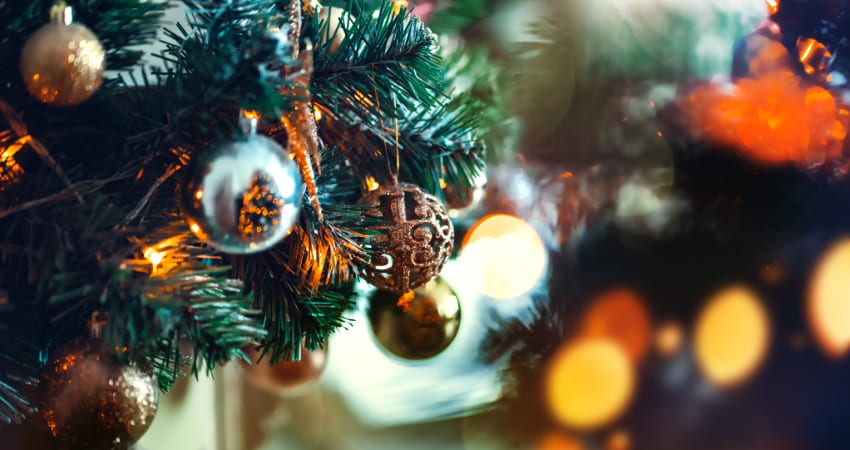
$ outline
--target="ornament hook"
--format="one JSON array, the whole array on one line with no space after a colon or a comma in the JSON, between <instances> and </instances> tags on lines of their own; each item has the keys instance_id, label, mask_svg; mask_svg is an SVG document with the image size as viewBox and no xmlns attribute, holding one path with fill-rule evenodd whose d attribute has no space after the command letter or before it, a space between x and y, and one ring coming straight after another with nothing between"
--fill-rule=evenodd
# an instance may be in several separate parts
<instances>
[{"instance_id":1,"label":"ornament hook","mask_svg":"<svg viewBox=\"0 0 850 450\"><path fill-rule=\"evenodd\" d=\"M69 6L63 1L59 1L51 7L49 15L51 22L57 24L70 25L73 21L73 8Z\"/></svg>"}]
</instances>

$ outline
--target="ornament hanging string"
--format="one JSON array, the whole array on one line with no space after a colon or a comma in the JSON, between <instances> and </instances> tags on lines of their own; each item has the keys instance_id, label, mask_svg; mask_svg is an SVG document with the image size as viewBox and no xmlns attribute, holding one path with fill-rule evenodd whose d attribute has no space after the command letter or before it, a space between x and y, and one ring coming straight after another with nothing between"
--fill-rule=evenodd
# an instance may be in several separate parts
<instances>
[{"instance_id":1,"label":"ornament hanging string","mask_svg":"<svg viewBox=\"0 0 850 450\"><path fill-rule=\"evenodd\" d=\"M392 184L397 184L400 167L399 135L398 126L398 122L397 105L395 93L392 93L393 106L394 134L395 165L393 169L390 158L385 139L381 139L384 149L384 153L387 164L388 173L390 174ZM381 111L380 98L377 91L375 80L373 74L373 91L375 96L376 106L378 111ZM381 130L385 132L386 128L381 115L379 113L378 117Z\"/></svg>"},{"instance_id":2,"label":"ornament hanging string","mask_svg":"<svg viewBox=\"0 0 850 450\"><path fill-rule=\"evenodd\" d=\"M312 46L308 43L302 51L300 44L300 34L302 22L302 13L312 15L314 10L310 1L292 0L289 6L289 38L293 45L293 59L299 60L301 64L296 71L288 73L287 76L292 78L295 85L293 94L299 99L293 109L283 114L282 119L287 131L288 146L299 166L307 191L308 196L319 221L323 221L323 215L317 192L316 173L321 173L318 132L316 123L311 104L311 96L309 88L312 76L313 67Z\"/></svg>"}]
</instances>

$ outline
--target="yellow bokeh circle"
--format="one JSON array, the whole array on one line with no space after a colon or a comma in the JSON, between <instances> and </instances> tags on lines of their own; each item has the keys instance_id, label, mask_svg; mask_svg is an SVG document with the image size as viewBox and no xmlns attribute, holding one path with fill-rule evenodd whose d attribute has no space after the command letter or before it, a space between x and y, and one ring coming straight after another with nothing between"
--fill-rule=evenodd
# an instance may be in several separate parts
<instances>
[{"instance_id":1,"label":"yellow bokeh circle","mask_svg":"<svg viewBox=\"0 0 850 450\"><path fill-rule=\"evenodd\" d=\"M719 387L729 387L743 382L753 374L764 359L769 346L770 328L768 316L761 302L753 291L742 285L733 285L720 291L711 298L698 316L694 336L695 353L697 364L703 374L710 382Z\"/></svg>"},{"instance_id":2,"label":"yellow bokeh circle","mask_svg":"<svg viewBox=\"0 0 850 450\"><path fill-rule=\"evenodd\" d=\"M631 399L635 385L635 375L628 354L616 341L605 338L588 338L568 343L554 354L548 365L544 383L544 397L552 417L561 425L580 430L591 430L607 424L616 419L627 407Z\"/></svg>"}]
</instances>

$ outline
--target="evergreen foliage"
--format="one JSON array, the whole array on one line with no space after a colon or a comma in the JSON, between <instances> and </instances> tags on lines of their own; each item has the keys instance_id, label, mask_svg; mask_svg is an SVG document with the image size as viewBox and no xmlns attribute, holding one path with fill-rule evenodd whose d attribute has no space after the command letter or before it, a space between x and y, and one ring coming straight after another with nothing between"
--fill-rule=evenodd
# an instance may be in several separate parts
<instances>
[{"instance_id":1,"label":"evergreen foliage","mask_svg":"<svg viewBox=\"0 0 850 450\"><path fill-rule=\"evenodd\" d=\"M140 64L140 47L154 41L164 12L174 2L135 0L71 0L76 20L93 30L107 50L108 79L92 99L76 107L60 108L40 103L28 95L16 69L0 72L0 360L0 420L19 421L32 409L24 391L36 381L49 353L72 339L91 333L87 323L105 316L102 343L124 361L146 358L154 363L164 391L183 370L198 375L242 354L246 345L258 344L270 360L299 358L302 338L310 350L319 347L333 331L344 325L356 275L354 262L368 257L370 225L357 203L370 177L387 182L398 154L400 179L440 195L441 180L451 186L471 186L484 165L473 103L452 96L433 34L419 20L385 3L374 13L358 3L347 4L353 20L333 25L308 12L302 19L299 48L313 47L312 106L323 114L318 123L322 154L317 181L322 216L306 199L292 234L267 252L251 255L223 255L197 241L182 219L174 193L182 185L182 168L216 142L238 138L237 119L240 110L256 110L263 119L260 130L280 141L287 139L278 118L300 100L292 73L305 68L293 57L293 43L284 38L291 25L290 3L267 0L186 0L187 24L165 29L165 48L140 77L130 72ZM17 69L23 42L47 20L52 1L16 2L0 0L0 64ZM341 27L346 36L335 50L327 34ZM185 342L192 345L191 358L183 355Z\"/></svg>"}]
</instances>

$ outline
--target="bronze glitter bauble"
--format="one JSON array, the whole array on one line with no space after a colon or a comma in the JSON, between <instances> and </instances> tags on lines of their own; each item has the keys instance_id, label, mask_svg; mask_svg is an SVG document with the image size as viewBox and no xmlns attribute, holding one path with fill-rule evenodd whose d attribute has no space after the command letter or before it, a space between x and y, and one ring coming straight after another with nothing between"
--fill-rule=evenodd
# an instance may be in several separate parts
<instances>
[{"instance_id":1,"label":"bronze glitter bauble","mask_svg":"<svg viewBox=\"0 0 850 450\"><path fill-rule=\"evenodd\" d=\"M42 102L59 106L67 106L79 104L91 97L102 84L105 65L105 52L97 38L89 29L82 25L59 23L55 21L39 28L27 41L22 50L20 65L21 75L29 93Z\"/></svg>"},{"instance_id":2,"label":"bronze glitter bauble","mask_svg":"<svg viewBox=\"0 0 850 450\"><path fill-rule=\"evenodd\" d=\"M361 277L380 289L402 295L436 278L451 255L454 243L454 229L444 206L437 198L424 192L417 186L405 183L398 183L385 186L365 194L358 203L370 207L362 213L367 216L379 219L386 223L369 228L379 234L371 238L370 244L374 252L368 264L360 263L358 267Z\"/></svg>"},{"instance_id":3,"label":"bronze glitter bauble","mask_svg":"<svg viewBox=\"0 0 850 450\"><path fill-rule=\"evenodd\" d=\"M451 287L442 277L438 278L411 292L401 296L385 291L377 291L373 294L369 308L368 315L374 335L381 345L389 352L404 359L417 360L430 358L442 352L455 338L460 324L461 314L459 299Z\"/></svg>"},{"instance_id":4,"label":"bronze glitter bauble","mask_svg":"<svg viewBox=\"0 0 850 450\"><path fill-rule=\"evenodd\" d=\"M248 380L261 388L283 395L297 395L303 392L317 381L323 372L327 361L327 342L324 347L311 351L302 345L301 352L301 359L297 361L280 361L270 364L268 356L260 360L261 353L253 348L242 349L253 363L250 364L240 361Z\"/></svg>"},{"instance_id":5,"label":"bronze glitter bauble","mask_svg":"<svg viewBox=\"0 0 850 450\"><path fill-rule=\"evenodd\" d=\"M59 350L48 365L39 385L40 393L39 408L50 432L54 437L57 448L70 449L126 449L142 437L152 423L158 404L159 387L153 371L145 364L123 365L99 348L95 341L79 339Z\"/></svg>"}]
</instances>

